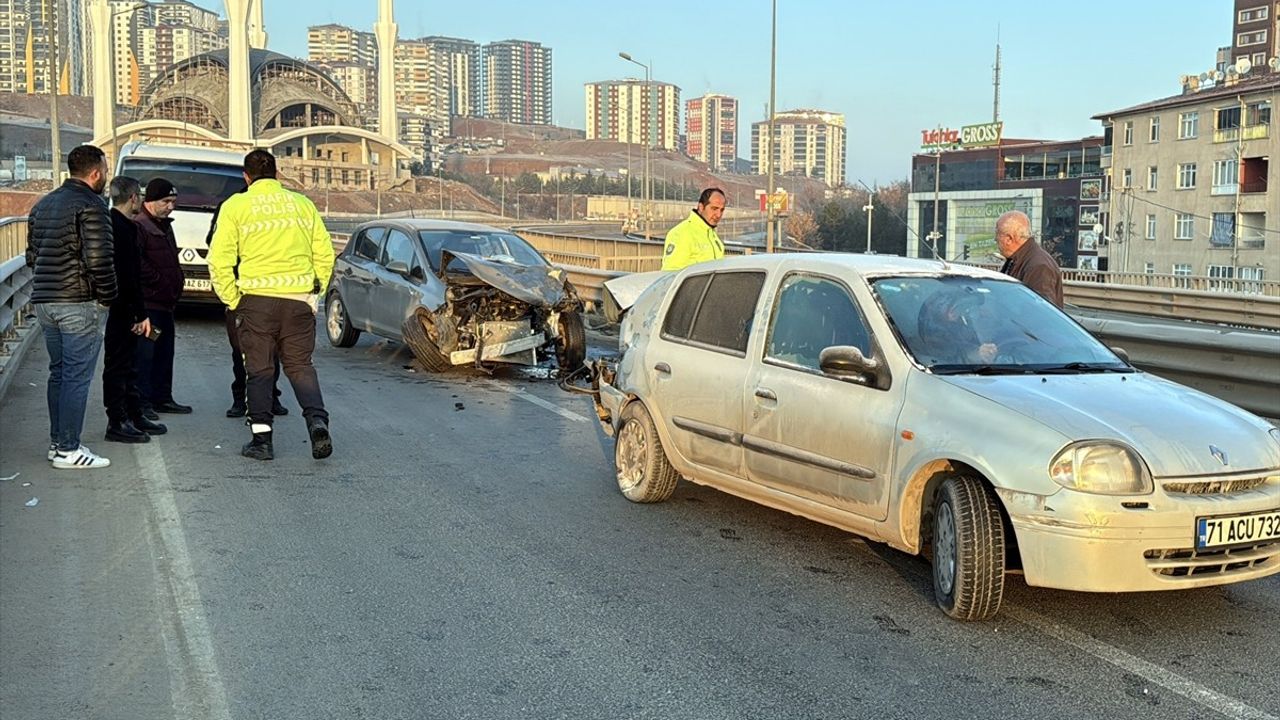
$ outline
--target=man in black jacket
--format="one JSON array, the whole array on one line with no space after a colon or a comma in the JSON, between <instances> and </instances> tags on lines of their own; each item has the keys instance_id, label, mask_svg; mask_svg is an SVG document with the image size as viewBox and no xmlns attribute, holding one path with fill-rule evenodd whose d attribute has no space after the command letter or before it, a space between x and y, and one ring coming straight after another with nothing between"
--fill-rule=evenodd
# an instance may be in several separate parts
<instances>
[{"instance_id":1,"label":"man in black jacket","mask_svg":"<svg viewBox=\"0 0 1280 720\"><path fill-rule=\"evenodd\" d=\"M165 434L167 427L142 417L142 404L136 381L134 366L137 341L151 332L151 325L145 310L140 277L140 262L136 225L132 219L141 209L141 190L138 180L120 175L111 181L110 188L114 254L114 265L119 294L109 309L104 341L103 395L108 422L105 440L132 443L149 442L151 434Z\"/></svg>"},{"instance_id":2,"label":"man in black jacket","mask_svg":"<svg viewBox=\"0 0 1280 720\"><path fill-rule=\"evenodd\" d=\"M163 178L153 178L146 186L142 211L136 217L141 263L141 278L145 309L153 329L160 333L154 341L139 344L136 356L139 389L144 407L143 413L150 419L159 420L155 413L190 414L193 408L177 403L173 397L173 375L175 348L175 329L174 314L183 289L184 277L179 260L177 244L170 216L176 206L177 190L171 182Z\"/></svg>"},{"instance_id":3,"label":"man in black jacket","mask_svg":"<svg viewBox=\"0 0 1280 720\"><path fill-rule=\"evenodd\" d=\"M89 390L102 341L100 305L109 305L117 295L116 278L113 266L113 230L107 207L101 196L109 174L104 152L95 146L82 145L70 151L67 161L70 178L34 205L29 217L26 263L33 268L33 302L44 335L50 363L47 397L50 419L50 444L47 457L57 469L89 469L109 466L110 461L80 444Z\"/></svg>"}]
</instances>

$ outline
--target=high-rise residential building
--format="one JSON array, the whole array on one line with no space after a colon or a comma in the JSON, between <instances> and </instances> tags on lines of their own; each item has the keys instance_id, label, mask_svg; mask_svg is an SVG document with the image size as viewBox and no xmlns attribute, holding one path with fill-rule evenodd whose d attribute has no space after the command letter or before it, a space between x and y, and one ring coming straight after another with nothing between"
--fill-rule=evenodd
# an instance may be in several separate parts
<instances>
[{"instance_id":1,"label":"high-rise residential building","mask_svg":"<svg viewBox=\"0 0 1280 720\"><path fill-rule=\"evenodd\" d=\"M88 74L85 69L87 28L83 0L0 0L0 92L31 93L47 93L56 81L62 93L83 94L88 91L85 85ZM49 36L55 14L58 33L59 72L51 73Z\"/></svg>"},{"instance_id":2,"label":"high-rise residential building","mask_svg":"<svg viewBox=\"0 0 1280 720\"><path fill-rule=\"evenodd\" d=\"M369 117L376 106L377 100L376 71L372 66L351 62L328 62L316 64L325 70L356 105L363 116Z\"/></svg>"},{"instance_id":3,"label":"high-rise residential building","mask_svg":"<svg viewBox=\"0 0 1280 720\"><path fill-rule=\"evenodd\" d=\"M844 114L805 109L780 112L776 114L773 147L774 173L782 175L800 175L820 179L833 188L844 184L846 172L846 135ZM769 124L766 120L752 124L752 172L765 175L769 170L765 158Z\"/></svg>"},{"instance_id":4,"label":"high-rise residential building","mask_svg":"<svg viewBox=\"0 0 1280 720\"><path fill-rule=\"evenodd\" d=\"M137 105L145 89L159 74L172 65L197 55L228 47L227 25L217 14L185 0L164 0L160 2L141 3L136 0L110 0L112 43L116 103L123 105Z\"/></svg>"},{"instance_id":5,"label":"high-rise residential building","mask_svg":"<svg viewBox=\"0 0 1280 720\"><path fill-rule=\"evenodd\" d=\"M482 48L484 88L484 117L522 124L552 124L552 50L536 42L513 39L486 44Z\"/></svg>"},{"instance_id":6,"label":"high-rise residential building","mask_svg":"<svg viewBox=\"0 0 1280 720\"><path fill-rule=\"evenodd\" d=\"M736 98L719 94L708 94L701 97L688 100L685 107L686 151L689 156L706 164L714 171L728 172L735 170L738 150L738 102Z\"/></svg>"},{"instance_id":7,"label":"high-rise residential building","mask_svg":"<svg viewBox=\"0 0 1280 720\"><path fill-rule=\"evenodd\" d=\"M448 72L442 55L435 52L431 46L419 40L411 41L398 41L395 46L395 90L397 109L422 116L439 131L447 128L449 112Z\"/></svg>"},{"instance_id":8,"label":"high-rise residential building","mask_svg":"<svg viewBox=\"0 0 1280 720\"><path fill-rule=\"evenodd\" d=\"M377 64L377 48L374 34L335 24L311 26L308 29L308 60L313 63L321 64L334 63L355 63L373 67Z\"/></svg>"},{"instance_id":9,"label":"high-rise residential building","mask_svg":"<svg viewBox=\"0 0 1280 720\"><path fill-rule=\"evenodd\" d=\"M1280 56L1280 16L1280 0L1235 0L1230 61L1236 63L1243 59L1248 60L1259 72L1274 71L1268 64L1271 60Z\"/></svg>"},{"instance_id":10,"label":"high-rise residential building","mask_svg":"<svg viewBox=\"0 0 1280 720\"><path fill-rule=\"evenodd\" d=\"M437 57L437 62L443 64L446 74L445 79L448 102L447 111L449 115L478 116L481 110L481 75L480 46L471 40L437 36L423 37L420 42L425 43Z\"/></svg>"},{"instance_id":11,"label":"high-rise residential building","mask_svg":"<svg viewBox=\"0 0 1280 720\"><path fill-rule=\"evenodd\" d=\"M678 147L679 125L679 87L669 83L654 81L648 83L648 93L645 80L628 79L615 81L604 81L586 84L586 138L614 140L621 142L641 144L673 150Z\"/></svg>"}]
</instances>

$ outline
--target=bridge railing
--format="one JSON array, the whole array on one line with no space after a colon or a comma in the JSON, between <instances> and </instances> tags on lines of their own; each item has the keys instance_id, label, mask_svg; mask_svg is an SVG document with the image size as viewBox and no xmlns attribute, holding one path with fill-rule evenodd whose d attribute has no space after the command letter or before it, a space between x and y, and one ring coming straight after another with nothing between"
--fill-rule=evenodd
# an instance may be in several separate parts
<instances>
[{"instance_id":1,"label":"bridge railing","mask_svg":"<svg viewBox=\"0 0 1280 720\"><path fill-rule=\"evenodd\" d=\"M27 217L8 217L0 219L0 357L11 353L10 344L18 339L18 330L25 327L31 296L33 274L25 260Z\"/></svg>"}]
</instances>

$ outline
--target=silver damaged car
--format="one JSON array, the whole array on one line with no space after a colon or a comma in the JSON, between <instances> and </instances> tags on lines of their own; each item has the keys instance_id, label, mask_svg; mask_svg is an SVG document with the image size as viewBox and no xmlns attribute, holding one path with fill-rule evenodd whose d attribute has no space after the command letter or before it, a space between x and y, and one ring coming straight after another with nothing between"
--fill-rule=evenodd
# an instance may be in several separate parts
<instances>
[{"instance_id":1,"label":"silver damaged car","mask_svg":"<svg viewBox=\"0 0 1280 720\"><path fill-rule=\"evenodd\" d=\"M976 268L885 256L789 254L729 258L661 275L634 299L612 297L614 310L623 310L617 358L596 361L592 379L604 431L615 437L616 480L624 497L641 504L666 500L681 477L931 558L935 601L952 618L977 621L997 613L1008 572L1021 571L1028 585L1094 592L1176 590L1252 580L1280 572L1280 430L1233 405L1136 369L1049 302L1004 275ZM639 277L605 287L629 295Z\"/></svg>"},{"instance_id":2,"label":"silver damaged car","mask_svg":"<svg viewBox=\"0 0 1280 720\"><path fill-rule=\"evenodd\" d=\"M464 363L486 368L491 363L532 365L539 362L539 353L554 357L563 374L582 367L587 350L579 297L562 270L555 268L533 247L511 232L481 225L443 220L379 220L359 226L338 258L325 299L327 336L334 347L352 347L363 331L405 342L423 367L436 373Z\"/></svg>"}]
</instances>

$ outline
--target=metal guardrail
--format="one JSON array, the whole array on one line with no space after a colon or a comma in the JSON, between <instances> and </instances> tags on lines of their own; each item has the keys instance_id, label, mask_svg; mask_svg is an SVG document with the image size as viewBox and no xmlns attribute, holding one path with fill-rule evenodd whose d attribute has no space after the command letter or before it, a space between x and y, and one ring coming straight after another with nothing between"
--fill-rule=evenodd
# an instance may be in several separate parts
<instances>
[{"instance_id":1,"label":"metal guardrail","mask_svg":"<svg viewBox=\"0 0 1280 720\"><path fill-rule=\"evenodd\" d=\"M9 344L17 339L19 329L25 327L27 309L31 299L33 272L26 264L25 255L27 217L11 217L0 219L0 258L4 259L0 266L0 355L9 355L10 349Z\"/></svg>"}]
</instances>

